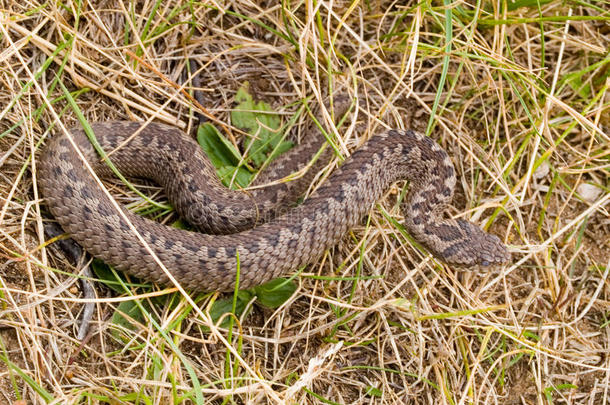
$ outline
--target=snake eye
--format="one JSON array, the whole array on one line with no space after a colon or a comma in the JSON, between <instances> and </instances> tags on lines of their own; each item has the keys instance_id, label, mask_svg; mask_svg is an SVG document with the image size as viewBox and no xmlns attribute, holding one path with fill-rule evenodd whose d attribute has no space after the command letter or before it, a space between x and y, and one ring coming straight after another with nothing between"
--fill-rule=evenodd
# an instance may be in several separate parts
<instances>
[{"instance_id":1,"label":"snake eye","mask_svg":"<svg viewBox=\"0 0 610 405\"><path fill-rule=\"evenodd\" d=\"M486 267L490 265L490 262L486 261L488 260L483 260L481 263L481 265Z\"/></svg>"}]
</instances>

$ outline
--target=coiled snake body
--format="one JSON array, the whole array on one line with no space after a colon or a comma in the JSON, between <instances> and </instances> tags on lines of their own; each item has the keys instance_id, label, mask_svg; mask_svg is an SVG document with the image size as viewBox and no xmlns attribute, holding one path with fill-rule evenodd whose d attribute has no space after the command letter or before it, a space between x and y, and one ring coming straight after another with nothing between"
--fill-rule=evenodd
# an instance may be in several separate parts
<instances>
[{"instance_id":1,"label":"coiled snake body","mask_svg":"<svg viewBox=\"0 0 610 405\"><path fill-rule=\"evenodd\" d=\"M100 145L107 153L111 151L110 159L124 176L150 178L164 186L167 195L180 215L206 234L176 229L123 210L139 233L185 289L228 291L234 289L238 256L240 269L240 288L247 288L272 279L313 261L334 244L369 211L375 202L392 183L400 179L410 179L410 191L402 206L407 230L434 255L449 263L465 266L502 264L510 259L509 253L499 238L483 231L471 222L443 218L442 213L451 199L456 179L452 163L444 150L431 139L411 131L392 130L375 136L352 154L304 203L282 215L277 213L305 190L316 171L315 165L300 179L246 192L229 190L220 183L211 164L196 142L183 136L178 129L152 122L143 128L141 123L118 121L93 124L92 128ZM40 161L39 182L50 211L65 230L90 253L121 270L150 281L166 284L169 280L94 180L65 135L53 137L45 148ZM283 177L303 167L320 147L323 137L310 137L305 143L280 156L269 170L257 179L260 184ZM70 131L75 142L95 171L104 178L111 173L106 164L102 162L83 131L77 128ZM123 145L137 131L141 132Z\"/></svg>"}]
</instances>

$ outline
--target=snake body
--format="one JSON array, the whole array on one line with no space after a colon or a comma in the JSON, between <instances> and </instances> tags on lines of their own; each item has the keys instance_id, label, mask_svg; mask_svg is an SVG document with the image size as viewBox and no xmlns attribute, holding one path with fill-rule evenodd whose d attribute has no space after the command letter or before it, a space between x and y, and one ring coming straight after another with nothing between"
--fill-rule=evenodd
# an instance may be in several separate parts
<instances>
[{"instance_id":1,"label":"snake body","mask_svg":"<svg viewBox=\"0 0 610 405\"><path fill-rule=\"evenodd\" d=\"M196 142L184 136L175 128L161 124L115 121L93 124L92 128L98 142L121 173L126 176L148 178L161 184L178 213L203 233L172 228L121 209L140 235L183 287L187 289L229 291L234 289L239 259L239 288L249 288L289 272L313 261L334 244L367 213L392 183L403 178L410 181L410 190L401 207L405 217L404 225L413 237L444 262L462 266L505 264L511 257L501 240L468 221L443 218L443 212L451 200L456 180L454 168L446 152L431 139L411 131L391 130L374 136L358 149L311 195L300 205L281 215L283 208L305 190L315 173L315 166L299 179L253 190L248 192L229 190L218 180L213 167ZM67 233L90 253L118 269L150 281L167 284L169 280L87 169L66 135L55 135L46 145L39 163L39 182L50 211ZM257 182L281 178L305 166L322 141L320 135L281 156ZM107 165L102 161L82 129L72 129L71 137L95 172L104 178L112 174Z\"/></svg>"}]
</instances>

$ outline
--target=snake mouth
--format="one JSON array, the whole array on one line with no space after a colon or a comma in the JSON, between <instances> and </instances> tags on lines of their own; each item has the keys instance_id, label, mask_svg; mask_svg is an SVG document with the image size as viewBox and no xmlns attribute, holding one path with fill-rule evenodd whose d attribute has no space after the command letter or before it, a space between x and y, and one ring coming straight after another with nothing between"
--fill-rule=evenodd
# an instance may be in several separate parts
<instances>
[{"instance_id":1,"label":"snake mouth","mask_svg":"<svg viewBox=\"0 0 610 405\"><path fill-rule=\"evenodd\" d=\"M511 254L506 247L497 236L485 233L481 231L482 238L473 243L459 243L441 252L435 251L433 246L426 246L428 250L433 256L452 267L463 269L483 268L488 270L506 265L511 262ZM450 252L460 252L453 255L449 255Z\"/></svg>"},{"instance_id":2,"label":"snake mouth","mask_svg":"<svg viewBox=\"0 0 610 405\"><path fill-rule=\"evenodd\" d=\"M482 268L491 268L508 264L511 260L511 255L506 246L498 236L486 232L471 222L460 219L455 222L466 238L457 243L450 246L443 252L447 262L451 264L455 264L462 267L471 267L478 266Z\"/></svg>"},{"instance_id":3,"label":"snake mouth","mask_svg":"<svg viewBox=\"0 0 610 405\"><path fill-rule=\"evenodd\" d=\"M451 262L441 259L442 260L452 267L467 270L479 269L486 270L491 270L505 266L511 262L511 253L503 246L504 251L496 250L494 255L490 256L485 254L471 257L471 260L456 262Z\"/></svg>"},{"instance_id":4,"label":"snake mouth","mask_svg":"<svg viewBox=\"0 0 610 405\"><path fill-rule=\"evenodd\" d=\"M506 251L506 256L504 256L497 258L491 260L483 259L479 262L478 263L479 266L486 268L492 268L496 266L502 266L510 263L511 256L510 252Z\"/></svg>"},{"instance_id":5,"label":"snake mouth","mask_svg":"<svg viewBox=\"0 0 610 405\"><path fill-rule=\"evenodd\" d=\"M511 255L506 247L496 235L487 234L482 246L476 247L473 250L473 259L472 266L478 266L485 269L489 269L500 266L503 266L511 262Z\"/></svg>"},{"instance_id":6,"label":"snake mouth","mask_svg":"<svg viewBox=\"0 0 610 405\"><path fill-rule=\"evenodd\" d=\"M502 242L500 238L495 235L487 234L486 243L486 248L481 252L480 259L480 265L487 267L510 264L511 259L511 254L504 243Z\"/></svg>"}]
</instances>

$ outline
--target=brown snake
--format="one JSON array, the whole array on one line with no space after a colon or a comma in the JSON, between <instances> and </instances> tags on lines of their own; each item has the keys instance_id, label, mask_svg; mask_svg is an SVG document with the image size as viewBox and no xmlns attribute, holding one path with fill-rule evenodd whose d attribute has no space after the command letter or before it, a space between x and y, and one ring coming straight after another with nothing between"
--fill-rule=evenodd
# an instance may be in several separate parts
<instances>
[{"instance_id":1,"label":"brown snake","mask_svg":"<svg viewBox=\"0 0 610 405\"><path fill-rule=\"evenodd\" d=\"M393 182L402 179L410 180L410 192L401 205L407 231L434 255L447 263L465 266L504 264L509 261L511 255L497 236L486 233L469 221L443 218L443 212L451 200L456 180L454 168L446 152L431 139L411 131L391 130L374 136L348 158L305 202L281 215L280 211L306 190L317 170L325 161L321 158L299 179L245 192L229 190L220 183L213 167L196 142L183 136L179 129L155 123L144 125L136 122L116 121L92 124L92 128L100 145L107 153L111 151L110 159L124 176L149 178L163 186L168 197L180 215L205 234L172 228L124 210L131 223L183 287L188 289L230 291L235 286L238 255L240 268L240 288L248 288L287 273L313 261L334 244L365 215ZM147 280L167 284L169 280L96 183L65 135L56 136L49 141L42 154L39 166L40 186L50 210L66 232L90 253L116 268ZM257 179L257 184L265 184L303 168L325 139L311 134L305 142L282 155ZM102 162L82 129L74 129L69 132L92 167L102 178L112 175L108 166ZM140 129L138 134L125 145L124 141Z\"/></svg>"}]
</instances>

